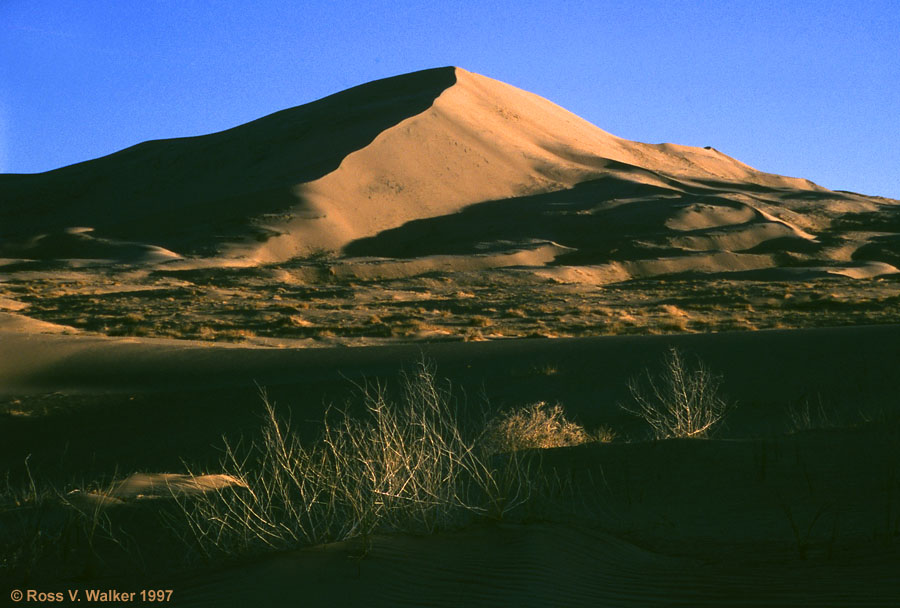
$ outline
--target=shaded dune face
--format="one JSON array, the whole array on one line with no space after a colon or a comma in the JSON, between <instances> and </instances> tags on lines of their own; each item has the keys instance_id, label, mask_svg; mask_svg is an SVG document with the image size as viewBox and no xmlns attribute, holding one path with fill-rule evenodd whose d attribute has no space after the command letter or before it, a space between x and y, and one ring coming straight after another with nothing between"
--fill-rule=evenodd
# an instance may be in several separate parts
<instances>
[{"instance_id":1,"label":"shaded dune face","mask_svg":"<svg viewBox=\"0 0 900 608\"><path fill-rule=\"evenodd\" d=\"M748 194L736 183L730 189L655 185L616 176L604 176L561 191L475 204L457 213L416 221L346 245L345 252L355 256L412 258L436 255L461 255L533 248L549 242L564 250L549 264L553 266L589 266L592 272L577 274L579 281L596 282L696 272L711 273L741 273L760 270L750 278L786 278L777 268L786 263L807 268L796 277L833 272L845 273L849 265L865 276L893 272L891 237L879 237L870 245L833 231L827 205L835 200L854 205L859 202L831 192L815 193L814 205L822 205L811 215L785 199L782 190ZM884 265L858 269L865 262L880 262ZM574 277L554 271L553 276L570 280ZM850 247L837 247L835 240Z\"/></svg>"},{"instance_id":2,"label":"shaded dune face","mask_svg":"<svg viewBox=\"0 0 900 608\"><path fill-rule=\"evenodd\" d=\"M348 254L365 256L412 257L442 254L463 254L474 251L484 251L537 241L553 241L579 251L567 255L566 260L636 259L644 252L657 257L662 254L694 251L747 250L770 238L795 238L805 242L813 239L787 223L771 219L747 204L728 200L714 194L701 195L608 177L582 183L567 190L473 205L458 213L411 222L371 237L352 242L344 249Z\"/></svg>"},{"instance_id":3,"label":"shaded dune face","mask_svg":"<svg viewBox=\"0 0 900 608\"><path fill-rule=\"evenodd\" d=\"M441 68L364 84L309 104L285 110L223 132L196 137L146 142L108 156L41 174L25 175L0 175L0 248L6 249L14 242L20 250L29 240L44 233L61 232L72 226L90 226L103 237L150 243L185 254L214 254L222 244L244 238L264 238L256 222L270 213L289 212L300 203L293 190L296 185L312 181L336 169L348 154L369 144L379 134L399 122L428 108L442 91L456 82L453 68Z\"/></svg>"},{"instance_id":4,"label":"shaded dune face","mask_svg":"<svg viewBox=\"0 0 900 608\"><path fill-rule=\"evenodd\" d=\"M786 265L816 273L838 272L850 276L873 276L897 271L896 201L826 190L806 180L762 173L711 148L645 144L617 138L539 96L458 68L440 68L377 81L219 133L199 137L148 142L106 157L39 175L0 175L0 257L35 259L89 258L100 248L119 261L157 263L180 256L209 257L215 265L279 263L329 250L347 257L417 258L438 255L460 256L459 269L472 267L472 257L488 253L529 251L550 246L558 256L533 256L537 265L591 267L579 280L602 282L685 272L768 272ZM93 237L58 238L74 225L94 227ZM344 260L345 274L354 275L353 260ZM483 258L476 267L492 267Z\"/></svg>"}]
</instances>

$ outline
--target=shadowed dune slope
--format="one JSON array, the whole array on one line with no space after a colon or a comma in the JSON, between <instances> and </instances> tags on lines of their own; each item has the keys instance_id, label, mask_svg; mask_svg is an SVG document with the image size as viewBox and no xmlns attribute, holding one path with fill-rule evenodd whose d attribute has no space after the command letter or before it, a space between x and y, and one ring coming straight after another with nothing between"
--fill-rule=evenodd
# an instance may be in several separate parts
<instances>
[{"instance_id":1,"label":"shadowed dune slope","mask_svg":"<svg viewBox=\"0 0 900 608\"><path fill-rule=\"evenodd\" d=\"M616 606L628 607L669 606L884 606L900 591L890 569L897 563L878 554L852 561L821 563L795 561L774 566L760 564L736 568L692 559L664 556L591 529L548 525L487 527L439 537L376 539L369 555L360 561L346 556L361 549L340 547L313 549L187 581L166 582L177 589L182 606L240 606L259 601L271 606L292 606L300 596L307 606L361 605L372 606Z\"/></svg>"},{"instance_id":2,"label":"shadowed dune slope","mask_svg":"<svg viewBox=\"0 0 900 608\"><path fill-rule=\"evenodd\" d=\"M593 515L577 524L490 525L425 538L376 537L362 561L349 558L362 552L362 543L346 543L288 554L243 568L174 583L186 605L220 605L226 597L235 604L251 588L271 605L285 605L302 592L309 605L356 604L400 606L890 606L900 590L895 574L900 552L890 539L896 519L887 524L882 515L895 498L896 439L879 432L843 431L758 441L672 440L658 443L594 444L545 452L543 462L585 491ZM378 598L365 599L365 592L378 587Z\"/></svg>"},{"instance_id":3,"label":"shadowed dune slope","mask_svg":"<svg viewBox=\"0 0 900 608\"><path fill-rule=\"evenodd\" d=\"M456 81L454 68L439 68L368 83L299 107L284 110L229 130L203 136L145 142L111 155L36 175L0 175L0 248L10 251L12 245L48 232L60 232L72 226L90 226L104 237L141 241L188 253L212 253L221 243L253 235L251 220L294 208L300 202L292 189L298 184L312 181L334 170L349 153L365 146L386 129L428 108L439 94Z\"/></svg>"},{"instance_id":4,"label":"shadowed dune slope","mask_svg":"<svg viewBox=\"0 0 900 608\"><path fill-rule=\"evenodd\" d=\"M473 204L458 212L411 222L350 243L343 249L350 256L413 258L441 255L483 254L552 245L561 249L551 264L559 267L541 273L566 282L604 283L679 273L756 273L757 278L779 280L833 274L861 278L896 273L896 238L892 233L875 232L880 217L898 213L896 203L823 190L810 190L798 197L798 190L710 180L677 180L637 166L607 160L608 174L581 182L568 189ZM841 222L848 212L865 224L853 231L844 229ZM789 266L793 275L783 274ZM572 271L573 266L588 267Z\"/></svg>"}]
</instances>

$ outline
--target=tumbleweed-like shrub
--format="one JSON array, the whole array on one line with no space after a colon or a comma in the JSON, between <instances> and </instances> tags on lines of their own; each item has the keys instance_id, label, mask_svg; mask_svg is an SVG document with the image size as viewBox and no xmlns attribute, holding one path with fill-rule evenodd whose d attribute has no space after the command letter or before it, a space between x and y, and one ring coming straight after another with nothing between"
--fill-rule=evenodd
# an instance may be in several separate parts
<instances>
[{"instance_id":1,"label":"tumbleweed-like shrub","mask_svg":"<svg viewBox=\"0 0 900 608\"><path fill-rule=\"evenodd\" d=\"M551 406L544 402L540 402L503 413L488 423L480 440L487 451L496 453L541 448L550 448L572 446L593 441L593 437L587 433L582 426L567 419L561 405L558 404Z\"/></svg>"},{"instance_id":2,"label":"tumbleweed-like shrub","mask_svg":"<svg viewBox=\"0 0 900 608\"><path fill-rule=\"evenodd\" d=\"M692 365L678 349L672 348L664 358L661 372L655 375L648 370L628 382L632 402L621 405L622 409L645 420L650 426L656 439L677 438L704 438L722 420L730 406L719 393L722 378L712 373L699 359Z\"/></svg>"}]
</instances>

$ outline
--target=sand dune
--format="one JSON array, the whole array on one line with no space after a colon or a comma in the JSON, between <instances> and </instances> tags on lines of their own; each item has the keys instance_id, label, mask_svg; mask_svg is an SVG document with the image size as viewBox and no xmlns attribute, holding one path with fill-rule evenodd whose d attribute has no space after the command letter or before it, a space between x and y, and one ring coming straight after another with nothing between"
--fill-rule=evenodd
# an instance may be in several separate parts
<instances>
[{"instance_id":1,"label":"sand dune","mask_svg":"<svg viewBox=\"0 0 900 608\"><path fill-rule=\"evenodd\" d=\"M91 234L95 229L88 227L71 227L56 233L37 235L21 245L13 245L6 248L6 254L17 254L21 259L40 260L52 260L67 259L90 260L97 264L109 265L119 263L156 263L172 261L181 257L161 247L96 237Z\"/></svg>"},{"instance_id":2,"label":"sand dune","mask_svg":"<svg viewBox=\"0 0 900 608\"><path fill-rule=\"evenodd\" d=\"M456 213L414 221L346 245L345 253L355 255L415 258L420 256L449 254L462 255L476 250L513 248L516 244L542 239L568 248L548 264L557 268L540 270L541 275L594 277L600 283L688 272L705 273L726 273L783 266L788 260L793 267L834 267L836 271L862 261L854 252L871 246L872 233L834 231L834 226L843 220L829 209L842 195L814 192L799 200L777 189L752 193L735 186L730 190L644 184L622 176L607 176L580 183L566 190L474 204ZM896 273L892 255L882 250L866 259L884 264L873 275ZM859 208L861 201L844 201Z\"/></svg>"},{"instance_id":3,"label":"sand dune","mask_svg":"<svg viewBox=\"0 0 900 608\"><path fill-rule=\"evenodd\" d=\"M376 539L367 558L358 562L347 556L358 548L337 546L278 558L264 564L208 576L187 583L175 582L185 606L241 606L258 600L272 606L289 606L300 594L310 606L348 605L395 606L620 606L627 607L687 605L696 606L882 606L899 591L882 556L815 567L793 562L776 569L757 566L738 568L693 559L668 557L589 529L541 524L529 526L500 526L433 538L398 538Z\"/></svg>"},{"instance_id":4,"label":"sand dune","mask_svg":"<svg viewBox=\"0 0 900 608\"><path fill-rule=\"evenodd\" d=\"M464 259L487 248L515 253L535 242L555 243L566 253L557 259L538 258L518 265L617 266L621 271L587 270L596 277L637 278L689 270L724 272L783 265L783 252L802 253L793 265L850 262L856 250L868 247L868 261L882 262L880 274L894 272L895 255L870 246L870 240L885 236L874 224L897 209L895 201L829 191L808 181L760 172L714 149L633 142L611 135L547 100L498 81L457 68L440 68L374 82L225 131L200 137L149 142L103 158L39 175L0 175L0 256L22 260L84 259L156 264L187 256L180 266L239 265L282 262L330 251L349 257L403 257L455 255L444 267L464 270L491 264ZM447 250L439 245L463 220L478 235ZM434 264L381 265L386 277L418 273ZM833 225L849 215L871 228L844 234ZM364 268L351 259L342 272L373 277L371 264ZM841 248L819 246L818 234L845 240ZM678 263L654 264L652 259L679 256ZM75 226L93 226L90 235ZM725 259L741 260L729 269ZM523 226L522 214L535 221Z\"/></svg>"},{"instance_id":5,"label":"sand dune","mask_svg":"<svg viewBox=\"0 0 900 608\"><path fill-rule=\"evenodd\" d=\"M607 161L647 167L666 175L695 180L724 179L775 187L816 188L809 183L763 174L714 151L667 145L653 146L619 139L544 99L502 83L455 68L456 83L442 92L427 111L412 117L380 134L370 145L347 156L336 171L295 190L313 219L301 218L287 225L272 225L274 231L286 233L273 238L249 254L262 261L277 261L303 253L305 247L340 249L349 242L415 220L453 213L473 203L565 189L585 180L612 173Z\"/></svg>"}]
</instances>

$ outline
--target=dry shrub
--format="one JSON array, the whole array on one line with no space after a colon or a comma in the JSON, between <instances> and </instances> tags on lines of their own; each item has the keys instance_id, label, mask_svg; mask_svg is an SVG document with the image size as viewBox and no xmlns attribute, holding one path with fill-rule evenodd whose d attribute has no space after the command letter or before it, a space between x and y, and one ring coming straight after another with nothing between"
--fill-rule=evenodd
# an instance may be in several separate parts
<instances>
[{"instance_id":1,"label":"dry shrub","mask_svg":"<svg viewBox=\"0 0 900 608\"><path fill-rule=\"evenodd\" d=\"M598 428L593 434L594 439L602 443L608 443L612 442L616 439L618 435L615 430L608 426L604 425Z\"/></svg>"},{"instance_id":2,"label":"dry shrub","mask_svg":"<svg viewBox=\"0 0 900 608\"><path fill-rule=\"evenodd\" d=\"M405 378L403 398L396 402L388 399L382 390L365 389L366 416L357 419L342 411L326 417L322 437L314 444L304 445L278 416L272 404L265 400L266 416L262 440L248 451L227 444L223 469L241 484L195 498L178 497L187 525L183 538L205 558L317 544L385 532L428 533L465 524L475 517L498 519L526 503L541 480L537 469L524 456L492 457L466 436L448 391L439 387L429 366L423 362ZM183 530L184 523L173 526Z\"/></svg>"},{"instance_id":3,"label":"dry shrub","mask_svg":"<svg viewBox=\"0 0 900 608\"><path fill-rule=\"evenodd\" d=\"M551 406L544 402L540 402L508 412L488 423L481 441L487 451L496 453L538 448L551 448L577 445L595 440L581 426L566 419L562 407L558 404Z\"/></svg>"},{"instance_id":4,"label":"dry shrub","mask_svg":"<svg viewBox=\"0 0 900 608\"><path fill-rule=\"evenodd\" d=\"M706 436L711 429L721 421L728 409L728 403L717 393L722 380L698 360L694 366L688 363L678 349L672 348L664 359L662 372L654 376L646 369L644 376L632 378L628 383L633 403L621 405L622 409L644 419L651 427L657 439L676 438L701 438Z\"/></svg>"}]
</instances>

